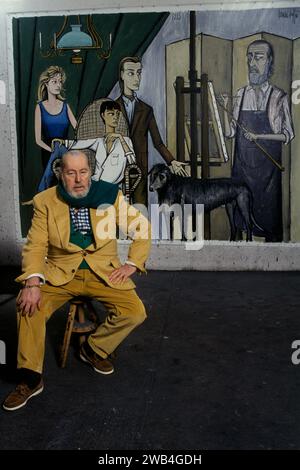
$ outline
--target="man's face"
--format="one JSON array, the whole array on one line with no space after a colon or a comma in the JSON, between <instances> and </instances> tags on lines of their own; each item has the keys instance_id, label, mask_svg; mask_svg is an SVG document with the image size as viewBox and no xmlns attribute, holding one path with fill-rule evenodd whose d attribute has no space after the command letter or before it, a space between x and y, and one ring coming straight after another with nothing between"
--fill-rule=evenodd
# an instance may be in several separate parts
<instances>
[{"instance_id":1,"label":"man's face","mask_svg":"<svg viewBox=\"0 0 300 470\"><path fill-rule=\"evenodd\" d=\"M119 120L120 111L117 109L110 109L112 110L106 109L101 115L106 125L107 125L113 128L116 128L118 124Z\"/></svg>"},{"instance_id":2,"label":"man's face","mask_svg":"<svg viewBox=\"0 0 300 470\"><path fill-rule=\"evenodd\" d=\"M248 50L247 56L249 79L251 85L259 85L265 82L269 77L269 72L271 63L271 59L268 56L268 52L269 48L267 44L262 44L258 45L251 45Z\"/></svg>"},{"instance_id":3,"label":"man's face","mask_svg":"<svg viewBox=\"0 0 300 470\"><path fill-rule=\"evenodd\" d=\"M87 158L84 154L70 155L72 154L64 156L64 166L62 170L62 181L65 189L72 197L79 198L85 197L88 193L90 188L91 182L91 171L89 167Z\"/></svg>"},{"instance_id":4,"label":"man's face","mask_svg":"<svg viewBox=\"0 0 300 470\"><path fill-rule=\"evenodd\" d=\"M125 62L123 66L123 70L121 72L121 79L123 80L124 84L124 90L128 89L129 90L134 91L138 90L140 85L142 68L141 63Z\"/></svg>"}]
</instances>

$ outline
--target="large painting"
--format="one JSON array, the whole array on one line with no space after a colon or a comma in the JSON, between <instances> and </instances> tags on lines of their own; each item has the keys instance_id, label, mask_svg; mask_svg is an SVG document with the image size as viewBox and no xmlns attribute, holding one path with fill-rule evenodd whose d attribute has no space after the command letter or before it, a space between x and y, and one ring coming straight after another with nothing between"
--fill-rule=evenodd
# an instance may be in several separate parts
<instances>
[{"instance_id":1,"label":"large painting","mask_svg":"<svg viewBox=\"0 0 300 470\"><path fill-rule=\"evenodd\" d=\"M157 203L204 204L205 238L215 240L255 240L267 243L300 241L300 203L299 124L299 47L300 27L296 9L281 9L180 12L63 15L59 16L17 17L13 19L14 56L18 150L18 172L22 234L26 236L32 215L32 200L35 194L56 184L56 169L64 152L70 149L85 149L91 161L95 180L101 179L118 184L131 203L142 204L149 209Z\"/></svg>"}]
</instances>

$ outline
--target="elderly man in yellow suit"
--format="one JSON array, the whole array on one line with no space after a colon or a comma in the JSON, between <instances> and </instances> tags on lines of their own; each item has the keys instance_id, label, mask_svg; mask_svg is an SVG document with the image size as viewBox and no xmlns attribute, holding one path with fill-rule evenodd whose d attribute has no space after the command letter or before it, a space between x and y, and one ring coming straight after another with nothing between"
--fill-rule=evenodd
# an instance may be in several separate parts
<instances>
[{"instance_id":1,"label":"elderly man in yellow suit","mask_svg":"<svg viewBox=\"0 0 300 470\"><path fill-rule=\"evenodd\" d=\"M135 284L129 277L136 271L145 272L145 263L151 246L150 225L146 217L126 202L118 186L104 181L92 181L88 156L83 151L73 150L63 155L60 171L60 180L58 185L36 195L34 199L34 215L26 243L23 250L23 274L15 280L23 284L17 299L18 321L19 332L17 361L20 377L16 389L9 394L3 404L4 410L13 411L25 405L30 398L37 395L43 391L42 373L45 347L46 322L53 312L73 297L81 295L100 300L108 310L107 318L80 348L80 358L91 365L96 372L103 374L110 374L115 371L110 356L115 349L135 327L142 323L146 317L145 308L135 290ZM126 263L122 265L117 255L116 225L132 239Z\"/></svg>"}]
</instances>

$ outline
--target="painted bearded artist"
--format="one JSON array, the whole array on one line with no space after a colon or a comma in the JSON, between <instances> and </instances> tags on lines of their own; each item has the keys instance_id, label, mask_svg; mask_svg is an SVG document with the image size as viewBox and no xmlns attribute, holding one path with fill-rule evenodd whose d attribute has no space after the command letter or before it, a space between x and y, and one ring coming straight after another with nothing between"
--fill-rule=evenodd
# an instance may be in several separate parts
<instances>
[{"instance_id":1,"label":"painted bearded artist","mask_svg":"<svg viewBox=\"0 0 300 470\"><path fill-rule=\"evenodd\" d=\"M293 139L294 134L287 93L269 82L273 69L274 56L273 49L270 43L264 40L257 40L248 45L247 54L249 85L239 89L236 94L233 109L233 118L229 124L228 114L224 111L225 133L228 138L235 138L235 146L232 176L240 179L248 185L253 195L253 207L255 218L264 231L254 228L253 233L258 236L265 237L266 242L281 242L283 238L282 213L282 194L281 171L264 154L255 143L256 141L281 165L282 142L286 145ZM238 228L244 230L243 223L238 211L236 212L236 223ZM227 110L228 97L223 95L223 104ZM236 125L237 120L248 132Z\"/></svg>"},{"instance_id":2,"label":"painted bearded artist","mask_svg":"<svg viewBox=\"0 0 300 470\"><path fill-rule=\"evenodd\" d=\"M27 240L23 250L22 275L15 280L23 285L17 299L18 327L18 341L17 364L19 371L19 382L15 390L8 395L3 405L4 410L13 411L25 405L29 399L43 392L43 382L42 375L45 347L46 322L54 312L73 297L84 296L101 301L108 311L106 319L80 348L80 359L91 365L96 372L106 375L114 372L111 354L133 329L143 322L146 317L145 307L135 291L135 285L130 277L136 271L145 272L145 262L148 256L151 243L149 222L143 215L127 203L117 185L102 181L92 181L90 163L85 153L78 150L73 150L63 154L58 185L36 195L34 199L34 214ZM118 257L115 230L117 225L133 240L130 246L126 263L122 265ZM107 206L111 215L110 219L105 211L97 211L103 204ZM104 230L108 222L110 229Z\"/></svg>"}]
</instances>

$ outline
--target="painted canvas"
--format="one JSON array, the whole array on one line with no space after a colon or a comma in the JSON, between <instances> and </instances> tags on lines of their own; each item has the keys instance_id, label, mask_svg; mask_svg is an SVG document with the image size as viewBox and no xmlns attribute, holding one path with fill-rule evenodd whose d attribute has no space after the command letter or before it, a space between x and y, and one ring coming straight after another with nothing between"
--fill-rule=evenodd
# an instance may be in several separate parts
<instances>
[{"instance_id":1,"label":"painted canvas","mask_svg":"<svg viewBox=\"0 0 300 470\"><path fill-rule=\"evenodd\" d=\"M118 185L131 203L142 204L149 209L164 201L182 206L204 204L204 232L206 240L248 240L254 237L258 241L273 243L300 241L299 202L300 163L298 158L300 142L298 131L300 94L299 67L300 8L269 8L260 10L196 11L161 12L21 17L13 17L14 61L18 147L18 171L22 233L26 235L32 215L32 200L35 194L57 184L61 156L69 149L84 149L89 157L95 181L101 179Z\"/></svg>"}]
</instances>

